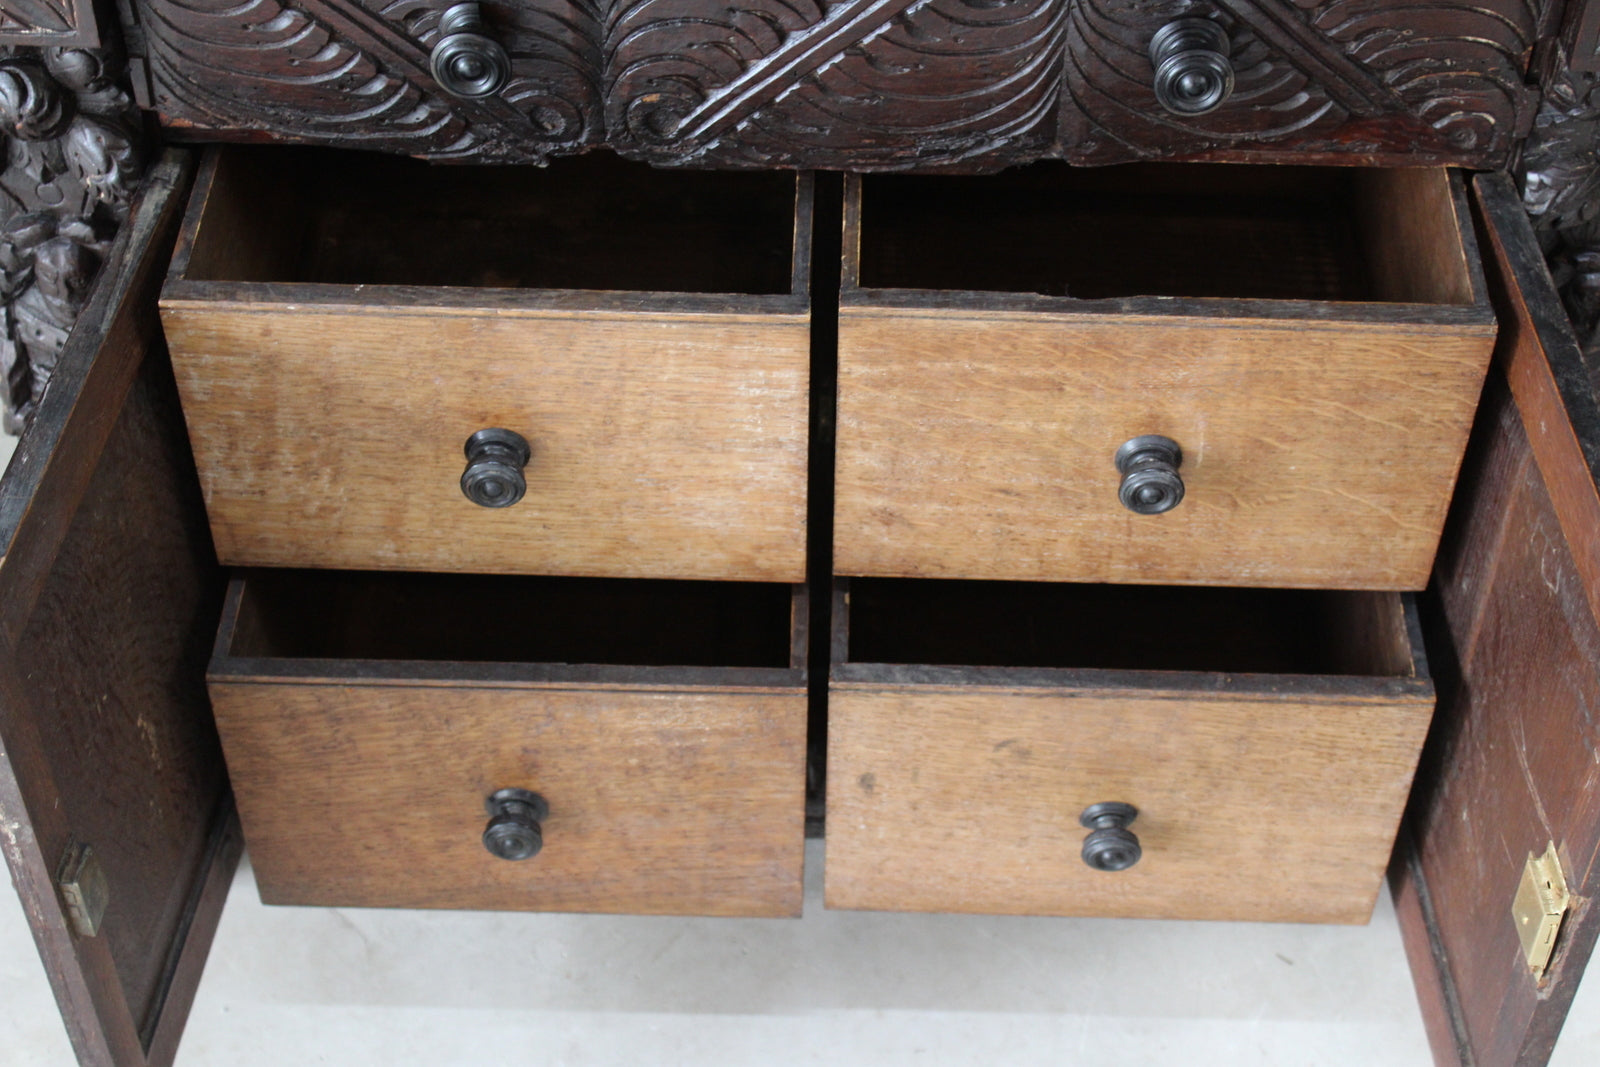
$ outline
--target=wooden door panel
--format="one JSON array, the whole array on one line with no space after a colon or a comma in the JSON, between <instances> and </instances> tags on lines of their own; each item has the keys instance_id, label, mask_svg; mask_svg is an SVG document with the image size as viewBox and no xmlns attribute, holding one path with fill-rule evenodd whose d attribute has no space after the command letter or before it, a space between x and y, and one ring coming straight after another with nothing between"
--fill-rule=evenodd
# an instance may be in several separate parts
<instances>
[{"instance_id":1,"label":"wooden door panel","mask_svg":"<svg viewBox=\"0 0 1600 1067\"><path fill-rule=\"evenodd\" d=\"M226 777L204 690L204 667L220 604L221 585L156 315L155 300L192 170L186 155L173 153L154 168L0 488L0 704L0 839L78 1055L84 1064L141 1065L170 1063L239 851ZM104 886L105 907L92 933L74 918L57 884L65 855L86 847L94 856L79 884Z\"/></svg>"},{"instance_id":2,"label":"wooden door panel","mask_svg":"<svg viewBox=\"0 0 1600 1067\"><path fill-rule=\"evenodd\" d=\"M1430 654L1439 691L1439 707L1391 879L1437 1062L1485 1066L1546 1063L1600 929L1600 920L1582 903L1600 888L1600 572L1600 414L1578 349L1515 191L1503 174L1476 180L1491 284L1501 322L1501 339L1435 574ZM1549 969L1537 979L1524 960L1511 909L1528 855L1541 853L1553 841L1576 906L1566 915Z\"/></svg>"}]
</instances>

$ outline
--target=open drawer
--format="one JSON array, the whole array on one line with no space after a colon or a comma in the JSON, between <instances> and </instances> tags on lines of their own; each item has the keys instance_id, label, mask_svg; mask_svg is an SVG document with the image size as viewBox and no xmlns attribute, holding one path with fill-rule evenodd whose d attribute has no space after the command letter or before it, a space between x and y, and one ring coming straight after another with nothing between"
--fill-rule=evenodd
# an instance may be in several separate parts
<instances>
[{"instance_id":1,"label":"open drawer","mask_svg":"<svg viewBox=\"0 0 1600 1067\"><path fill-rule=\"evenodd\" d=\"M1361 923L1371 915L1435 701L1412 605L1399 594L861 579L837 586L829 702L826 897L829 907L922 911ZM1089 866L1118 835L1091 843L1083 813L1106 803L1130 805L1140 856L1118 870Z\"/></svg>"},{"instance_id":2,"label":"open drawer","mask_svg":"<svg viewBox=\"0 0 1600 1067\"><path fill-rule=\"evenodd\" d=\"M353 153L227 148L211 152L201 172L162 298L162 314L220 559L238 565L782 581L803 581L809 367L810 177L790 174L660 173L601 154L536 168L451 168Z\"/></svg>"},{"instance_id":3,"label":"open drawer","mask_svg":"<svg viewBox=\"0 0 1600 1067\"><path fill-rule=\"evenodd\" d=\"M1420 590L1428 575L1495 334L1460 178L1444 170L1346 171L1201 165L1080 170L1044 164L984 178L870 176L848 181L839 336L836 571L849 575Z\"/></svg>"},{"instance_id":4,"label":"open drawer","mask_svg":"<svg viewBox=\"0 0 1600 1067\"><path fill-rule=\"evenodd\" d=\"M208 676L209 689L262 898L280 904L786 916L800 911L806 750L804 588L767 584L515 578L266 570L233 582ZM515 810L490 801L507 789L538 796Z\"/></svg>"}]
</instances>

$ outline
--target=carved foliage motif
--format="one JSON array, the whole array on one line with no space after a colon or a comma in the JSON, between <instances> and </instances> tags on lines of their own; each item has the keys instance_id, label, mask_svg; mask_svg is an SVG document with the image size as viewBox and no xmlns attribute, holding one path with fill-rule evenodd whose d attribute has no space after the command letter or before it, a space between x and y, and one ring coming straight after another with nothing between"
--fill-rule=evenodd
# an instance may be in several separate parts
<instances>
[{"instance_id":1,"label":"carved foliage motif","mask_svg":"<svg viewBox=\"0 0 1600 1067\"><path fill-rule=\"evenodd\" d=\"M138 145L139 118L120 82L121 70L104 53L64 48L0 50L0 131L5 134L6 168L0 176L0 300L4 300L0 337L0 366L4 369L5 429L18 432L43 391L116 228L125 216L143 163Z\"/></svg>"},{"instance_id":2,"label":"carved foliage motif","mask_svg":"<svg viewBox=\"0 0 1600 1067\"><path fill-rule=\"evenodd\" d=\"M1523 149L1521 162L1524 205L1540 238L1556 284L1584 350L1591 374L1600 383L1600 284L1600 80L1593 74L1569 70L1564 54L1554 48L1541 79L1545 92L1534 127Z\"/></svg>"},{"instance_id":3,"label":"carved foliage motif","mask_svg":"<svg viewBox=\"0 0 1600 1067\"><path fill-rule=\"evenodd\" d=\"M98 44L92 0L6 0L0 7L0 45L66 46Z\"/></svg>"},{"instance_id":4,"label":"carved foliage motif","mask_svg":"<svg viewBox=\"0 0 1600 1067\"><path fill-rule=\"evenodd\" d=\"M513 78L500 93L476 101L451 97L434 85L426 65L447 0L133 0L146 46L156 107L173 126L366 146L436 157L535 160L601 143L657 164L987 170L1048 154L1091 163L1170 155L1291 153L1498 164L1530 124L1534 102L1522 79L1547 0L483 0L484 20L510 56ZM1154 98L1148 47L1156 30L1175 18L1209 18L1226 30L1236 79L1233 97L1209 114L1179 118L1162 110Z\"/></svg>"}]
</instances>

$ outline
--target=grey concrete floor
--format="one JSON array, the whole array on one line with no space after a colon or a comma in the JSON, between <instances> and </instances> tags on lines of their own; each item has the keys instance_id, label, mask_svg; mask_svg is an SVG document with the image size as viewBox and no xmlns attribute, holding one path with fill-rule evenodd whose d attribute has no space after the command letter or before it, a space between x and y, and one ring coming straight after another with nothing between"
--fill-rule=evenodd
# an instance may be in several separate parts
<instances>
[{"instance_id":1,"label":"grey concrete floor","mask_svg":"<svg viewBox=\"0 0 1600 1067\"><path fill-rule=\"evenodd\" d=\"M237 876L179 1055L179 1067L466 1065L840 1064L905 1065L1316 1065L1410 1067L1431 1063L1388 896L1365 927L894 915L827 911L821 905L822 842L809 845L805 917L798 920L690 919L264 907L247 863ZM66 1067L73 1059L17 901L0 894L0 1064ZM1565 1067L1600 1063L1600 1000L1585 986L1553 1063Z\"/></svg>"}]
</instances>

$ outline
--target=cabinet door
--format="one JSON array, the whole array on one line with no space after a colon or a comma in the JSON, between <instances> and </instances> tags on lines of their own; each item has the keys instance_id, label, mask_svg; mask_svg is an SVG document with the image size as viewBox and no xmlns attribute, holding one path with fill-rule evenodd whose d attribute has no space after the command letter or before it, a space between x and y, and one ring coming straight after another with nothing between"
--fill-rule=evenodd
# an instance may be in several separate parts
<instances>
[{"instance_id":1,"label":"cabinet door","mask_svg":"<svg viewBox=\"0 0 1600 1067\"><path fill-rule=\"evenodd\" d=\"M1435 573L1429 648L1440 704L1390 878L1437 1062L1490 1067L1546 1063L1600 930L1600 913L1579 904L1600 892L1600 528L1600 413L1584 362L1510 179L1496 173L1476 179L1486 264L1501 326L1500 341ZM1541 857L1553 843L1572 898L1547 967L1537 976L1526 961L1513 908L1530 854Z\"/></svg>"},{"instance_id":2,"label":"cabinet door","mask_svg":"<svg viewBox=\"0 0 1600 1067\"><path fill-rule=\"evenodd\" d=\"M156 314L156 299L192 170L187 156L172 152L153 167L0 488L0 842L80 1060L97 1066L170 1063L239 853L230 793L205 694L204 668L223 592Z\"/></svg>"}]
</instances>

